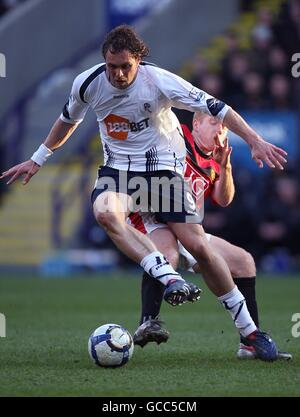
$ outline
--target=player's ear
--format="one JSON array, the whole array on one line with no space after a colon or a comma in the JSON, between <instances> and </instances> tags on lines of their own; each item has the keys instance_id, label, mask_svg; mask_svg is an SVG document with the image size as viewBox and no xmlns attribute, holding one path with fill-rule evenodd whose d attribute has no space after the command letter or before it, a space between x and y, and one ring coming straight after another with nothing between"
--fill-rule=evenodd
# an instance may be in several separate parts
<instances>
[{"instance_id":1,"label":"player's ear","mask_svg":"<svg viewBox=\"0 0 300 417\"><path fill-rule=\"evenodd\" d=\"M194 131L195 130L197 130L199 125L199 120L198 122L197 118L194 117L192 123Z\"/></svg>"}]
</instances>

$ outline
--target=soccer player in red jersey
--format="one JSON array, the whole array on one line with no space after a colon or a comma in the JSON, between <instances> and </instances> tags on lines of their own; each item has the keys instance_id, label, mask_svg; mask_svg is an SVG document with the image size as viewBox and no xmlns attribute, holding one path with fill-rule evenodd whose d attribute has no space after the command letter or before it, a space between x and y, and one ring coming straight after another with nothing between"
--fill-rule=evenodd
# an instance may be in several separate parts
<instances>
[{"instance_id":1,"label":"soccer player in red jersey","mask_svg":"<svg viewBox=\"0 0 300 417\"><path fill-rule=\"evenodd\" d=\"M184 175L191 188L198 207L203 206L203 198L210 198L217 204L224 207L228 206L233 200L235 191L230 160L232 149L228 144L227 129L216 118L196 112L193 119L193 131L183 124L182 128L187 150ZM255 289L256 275L256 269L255 262L251 254L221 238L206 233L207 238L214 249L226 261L232 276L232 286L236 285L243 296L250 314L256 326L259 327L259 321ZM147 233L168 259L172 262L174 268L179 263L182 268L197 273L201 273L201 266L172 235L166 225L156 222L154 218L148 215L141 215L136 213L131 215L132 224L142 232ZM163 291L163 287L155 284L144 274L142 285L142 311L140 325L134 336L135 343L143 347L149 342L154 341L158 343L168 341L169 332L161 326L161 321L157 319L159 314ZM219 299L226 309L228 308L224 294L224 287L216 276L213 280L205 280L209 288ZM255 348L246 344L242 337L237 353L237 357L243 359L251 359L256 358ZM291 359L291 354L284 352L278 352L278 359Z\"/></svg>"}]
</instances>

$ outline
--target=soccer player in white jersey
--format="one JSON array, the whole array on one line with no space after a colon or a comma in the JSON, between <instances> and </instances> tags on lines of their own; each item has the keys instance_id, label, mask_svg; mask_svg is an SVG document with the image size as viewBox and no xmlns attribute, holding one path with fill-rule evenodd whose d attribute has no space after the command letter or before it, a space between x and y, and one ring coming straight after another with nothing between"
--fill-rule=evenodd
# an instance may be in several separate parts
<instances>
[{"instance_id":1,"label":"soccer player in white jersey","mask_svg":"<svg viewBox=\"0 0 300 417\"><path fill-rule=\"evenodd\" d=\"M157 219L166 223L186 249L201 263L203 276L219 275L226 281L230 276L230 272L224 260L210 249L201 226L201 218L191 197L191 193L178 170L182 168L180 159L184 145L178 120L171 110L172 106L189 110L203 112L218 118L232 131L245 140L251 149L253 158L261 168L264 162L271 168L283 169L286 152L263 139L232 108L172 73L142 61L149 51L146 45L129 26L122 25L107 34L102 49L105 63L99 64L76 77L68 103L64 107L63 114L57 119L45 141L29 160L13 167L2 174L1 178L10 177L9 184L25 173L24 184L28 182L52 153L66 141L83 119L89 107L95 111L99 125L106 165L99 170L98 178L92 197L95 218L104 229L118 248L131 259L140 264L149 275L166 285L164 299L172 305L183 304L191 294L191 288L171 266L157 249L150 239L126 224L126 219L130 211L135 210L133 195L141 188L148 191L134 202L144 204L150 196L150 206L155 206ZM168 196L159 189L154 192L152 184L166 178L171 185ZM272 361L277 355L275 343L269 342L268 357ZM242 332L247 337L256 327L250 323ZM165 208L165 202L169 203L168 211Z\"/></svg>"}]
</instances>

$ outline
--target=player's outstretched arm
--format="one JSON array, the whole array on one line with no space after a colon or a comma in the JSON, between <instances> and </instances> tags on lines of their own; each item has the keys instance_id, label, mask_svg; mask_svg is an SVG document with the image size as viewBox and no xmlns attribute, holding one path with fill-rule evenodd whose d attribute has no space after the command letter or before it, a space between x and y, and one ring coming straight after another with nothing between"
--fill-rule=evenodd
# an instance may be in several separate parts
<instances>
[{"instance_id":1,"label":"player's outstretched arm","mask_svg":"<svg viewBox=\"0 0 300 417\"><path fill-rule=\"evenodd\" d=\"M66 123L59 119L54 123L54 124L50 132L45 141L33 155L30 159L24 162L14 166L1 174L0 179L9 178L7 185L9 185L16 181L19 177L24 176L22 183L25 185L30 181L31 177L37 173L41 167L52 154L55 149L63 145L77 127L77 124L72 124Z\"/></svg>"},{"instance_id":2,"label":"player's outstretched arm","mask_svg":"<svg viewBox=\"0 0 300 417\"><path fill-rule=\"evenodd\" d=\"M251 150L252 158L257 164L262 169L264 161L270 168L284 169L283 165L287 162L286 158L287 152L280 148L266 141L256 132L255 132L239 114L231 108L227 112L224 118L224 124L227 128L235 133L243 139L249 146Z\"/></svg>"}]
</instances>

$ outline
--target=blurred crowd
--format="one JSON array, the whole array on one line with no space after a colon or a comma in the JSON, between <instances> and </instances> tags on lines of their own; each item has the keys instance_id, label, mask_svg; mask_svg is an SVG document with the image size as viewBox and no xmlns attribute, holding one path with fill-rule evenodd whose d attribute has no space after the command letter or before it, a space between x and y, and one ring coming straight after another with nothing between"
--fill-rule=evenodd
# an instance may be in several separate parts
<instances>
[{"instance_id":1,"label":"blurred crowd","mask_svg":"<svg viewBox=\"0 0 300 417\"><path fill-rule=\"evenodd\" d=\"M267 272L291 272L300 270L300 247L299 243L300 229L300 210L299 177L294 171L287 170L283 172L271 172L264 177L260 177L258 183L257 178L252 176L246 171L239 171L234 169L236 196L233 202L229 207L221 209L211 203L206 204L204 225L209 232L220 236L250 251L254 257L260 270Z\"/></svg>"},{"instance_id":2,"label":"blurred crowd","mask_svg":"<svg viewBox=\"0 0 300 417\"><path fill-rule=\"evenodd\" d=\"M239 110L246 108L259 110L264 109L285 110L300 107L299 84L296 79L291 76L291 59L293 54L300 51L300 0L294 0L283 3L279 16L267 8L261 8L257 13L257 22L250 34L250 47L241 47L241 41L236 31L229 31L224 35L226 44L226 53L217 69L212 72L207 61L199 54L193 63L194 72L191 78L192 83L215 96L223 99Z\"/></svg>"},{"instance_id":3,"label":"blurred crowd","mask_svg":"<svg viewBox=\"0 0 300 417\"><path fill-rule=\"evenodd\" d=\"M256 23L250 33L249 47L243 48L236 32L230 31L225 35L226 43L226 52L217 71L211 71L207 61L200 55L194 59L194 71L190 81L200 88L223 100L239 111L246 110L294 110L300 120L300 78L293 78L291 72L291 58L294 53L300 53L300 0L291 0L283 3L278 14L273 13L270 9L262 7L256 13ZM269 171L263 176L257 177L240 167L234 167L236 190L235 200L229 208L221 209L211 204L206 204L205 225L208 230L250 250L255 257L261 270L268 272L286 272L300 269L300 197L299 193L300 155L296 156L294 164L290 162L285 173ZM242 7L250 12L253 2L242 2Z\"/></svg>"}]
</instances>

